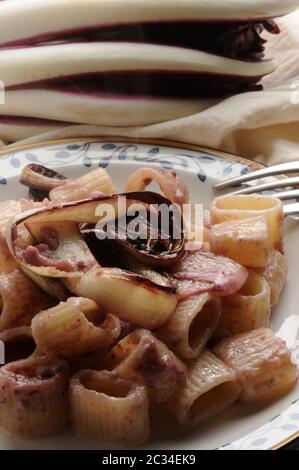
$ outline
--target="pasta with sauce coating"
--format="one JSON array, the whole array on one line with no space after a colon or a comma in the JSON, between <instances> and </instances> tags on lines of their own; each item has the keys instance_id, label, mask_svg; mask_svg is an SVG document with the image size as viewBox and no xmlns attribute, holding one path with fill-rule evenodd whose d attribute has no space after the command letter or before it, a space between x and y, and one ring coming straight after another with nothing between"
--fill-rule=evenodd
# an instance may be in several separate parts
<instances>
[{"instance_id":1,"label":"pasta with sauce coating","mask_svg":"<svg viewBox=\"0 0 299 470\"><path fill-rule=\"evenodd\" d=\"M271 305L270 300L271 296L269 284L266 279L253 271L249 271L249 276L245 284L240 291L235 294L222 298L222 311L219 326L233 335L263 327L268 327L269 325L271 310Z\"/></svg>"},{"instance_id":2,"label":"pasta with sauce coating","mask_svg":"<svg viewBox=\"0 0 299 470\"><path fill-rule=\"evenodd\" d=\"M50 199L53 201L66 202L70 202L91 197L94 193L112 194L116 193L116 189L112 180L104 168L98 168L72 181L69 181L51 190L50 195Z\"/></svg>"},{"instance_id":3,"label":"pasta with sauce coating","mask_svg":"<svg viewBox=\"0 0 299 470\"><path fill-rule=\"evenodd\" d=\"M164 326L156 333L159 339L165 342L172 351L183 359L195 359L204 350L208 341L217 327L221 316L221 305L220 300L208 293L204 293L179 302L176 310L171 316Z\"/></svg>"},{"instance_id":4,"label":"pasta with sauce coating","mask_svg":"<svg viewBox=\"0 0 299 470\"><path fill-rule=\"evenodd\" d=\"M108 355L104 363L111 371L112 369L124 378L135 380L144 384L148 387L149 395L152 402L157 403L164 403L186 379L186 367L164 343L155 338L151 332L146 330L136 330L117 343Z\"/></svg>"},{"instance_id":5,"label":"pasta with sauce coating","mask_svg":"<svg viewBox=\"0 0 299 470\"><path fill-rule=\"evenodd\" d=\"M283 211L283 206L281 201L275 197L259 195L232 195L215 198L211 206L211 217L213 225L221 223L226 221L253 218L260 216L264 216L267 222L268 228L268 238L270 250L275 249L279 251L283 251L283 222L284 218Z\"/></svg>"},{"instance_id":6,"label":"pasta with sauce coating","mask_svg":"<svg viewBox=\"0 0 299 470\"><path fill-rule=\"evenodd\" d=\"M274 335L270 329L265 328L261 328L250 332L245 333L225 339L213 348L214 353L231 368L235 370L238 380L242 386L242 391L240 397L241 401L271 400L292 387L295 383L297 379L297 366L292 362L291 355L284 341Z\"/></svg>"},{"instance_id":7,"label":"pasta with sauce coating","mask_svg":"<svg viewBox=\"0 0 299 470\"><path fill-rule=\"evenodd\" d=\"M167 408L183 426L193 426L214 415L233 404L236 400L240 392L240 388L236 380L236 376L233 370L227 366L212 353L209 351L204 351L198 358L187 362L187 382L179 388L167 403Z\"/></svg>"},{"instance_id":8,"label":"pasta with sauce coating","mask_svg":"<svg viewBox=\"0 0 299 470\"><path fill-rule=\"evenodd\" d=\"M270 256L269 265L264 269L257 269L257 272L264 277L267 281L270 287L271 295L271 308L275 307L278 303L283 289L287 281L288 269L286 257L278 251L273 251Z\"/></svg>"},{"instance_id":9,"label":"pasta with sauce coating","mask_svg":"<svg viewBox=\"0 0 299 470\"><path fill-rule=\"evenodd\" d=\"M52 308L41 312L32 319L32 332L39 349L51 357L71 358L92 352L101 347L112 345L120 333L120 323L117 318L109 314L106 317L95 302L87 298L72 297Z\"/></svg>"},{"instance_id":10,"label":"pasta with sauce coating","mask_svg":"<svg viewBox=\"0 0 299 470\"><path fill-rule=\"evenodd\" d=\"M69 424L69 400L68 396L69 366L63 361L54 361L48 358L40 356L10 363L0 368L0 387L1 391L0 410L0 427L12 436L30 439L42 437L65 430Z\"/></svg>"},{"instance_id":11,"label":"pasta with sauce coating","mask_svg":"<svg viewBox=\"0 0 299 470\"><path fill-rule=\"evenodd\" d=\"M269 262L270 250L268 236L268 230L265 218L262 216L250 219L231 220L214 225L210 230L209 239L211 250L215 254L224 256L230 258L247 267L266 267Z\"/></svg>"}]
</instances>

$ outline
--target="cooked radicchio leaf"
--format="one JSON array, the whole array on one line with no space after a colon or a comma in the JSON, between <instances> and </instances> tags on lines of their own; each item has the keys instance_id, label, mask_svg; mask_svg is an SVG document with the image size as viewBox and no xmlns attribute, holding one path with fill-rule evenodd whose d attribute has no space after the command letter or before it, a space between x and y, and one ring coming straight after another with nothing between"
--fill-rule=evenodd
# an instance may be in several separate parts
<instances>
[{"instance_id":1,"label":"cooked radicchio leaf","mask_svg":"<svg viewBox=\"0 0 299 470\"><path fill-rule=\"evenodd\" d=\"M183 256L185 252L185 236L183 219L178 207L174 207L170 201L166 198L156 193L150 192L138 192L126 194L131 198L151 206L151 207L163 205L168 208L174 208L174 211L169 211L165 213L169 220L162 220L162 215L161 211L155 219L157 223L153 228L152 221L152 213L146 211L146 217L138 217L138 226L133 225L138 231L138 237L136 231L130 225L134 220L134 216L127 216L117 219L112 226L107 225L103 228L99 228L93 224L81 224L80 229L92 253L99 262L107 266L118 266L126 269L128 262L128 256L138 261L144 265L164 269L180 260ZM168 232L164 231L165 227L169 228Z\"/></svg>"},{"instance_id":2,"label":"cooked radicchio leaf","mask_svg":"<svg viewBox=\"0 0 299 470\"><path fill-rule=\"evenodd\" d=\"M63 175L55 171L44 166L39 164L34 163L28 165L23 169L20 180L21 183L29 188L29 193L32 198L37 201L41 201L49 196L49 192L54 188L58 187L67 182L67 178Z\"/></svg>"}]
</instances>

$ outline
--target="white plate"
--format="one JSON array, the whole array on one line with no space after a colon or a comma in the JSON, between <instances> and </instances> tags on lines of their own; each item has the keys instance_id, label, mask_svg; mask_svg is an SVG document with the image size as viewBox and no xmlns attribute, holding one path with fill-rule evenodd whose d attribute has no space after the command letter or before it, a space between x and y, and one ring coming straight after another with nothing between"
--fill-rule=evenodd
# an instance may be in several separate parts
<instances>
[{"instance_id":1,"label":"white plate","mask_svg":"<svg viewBox=\"0 0 299 470\"><path fill-rule=\"evenodd\" d=\"M212 185L227 178L246 173L257 166L248 161L215 151L195 148L191 146L181 146L168 143L135 143L123 141L83 139L79 141L68 141L48 143L38 147L34 146L12 150L0 156L0 201L26 197L26 188L21 186L18 181L21 168L31 162L37 162L64 172L67 177L76 177L99 165L107 168L120 192L126 179L136 168L146 165L159 165L175 169L188 185L192 202L202 202L208 205L214 196ZM155 423L156 431L152 440L146 447L153 449L262 449L277 448L299 436L299 384L289 394L263 408L255 406L236 405L217 417L204 424L198 429L186 434L181 433L175 425L166 427L159 420ZM272 329L283 337L294 351L294 356L299 362L299 345L295 346L299 341L299 266L298 262L299 222L290 218L285 224L286 248L289 265L289 280L278 307L273 314ZM81 439L69 433L32 441L15 440L0 432L0 449L105 449L107 445Z\"/></svg>"}]
</instances>

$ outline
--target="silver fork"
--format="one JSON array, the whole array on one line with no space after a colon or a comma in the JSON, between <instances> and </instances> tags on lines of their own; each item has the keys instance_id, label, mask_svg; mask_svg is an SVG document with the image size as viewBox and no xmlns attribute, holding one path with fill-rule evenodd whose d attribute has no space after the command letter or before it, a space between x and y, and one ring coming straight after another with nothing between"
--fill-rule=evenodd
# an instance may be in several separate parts
<instances>
[{"instance_id":1,"label":"silver fork","mask_svg":"<svg viewBox=\"0 0 299 470\"><path fill-rule=\"evenodd\" d=\"M237 186L253 181L277 175L286 175L295 173L299 173L299 161L293 161L295 162L284 163L251 172L241 176L229 179L215 185L214 190L221 190ZM294 176L289 178L283 178L273 181L244 187L241 189L227 193L225 195L235 195L259 193L264 191L277 190L281 188L285 188L285 190L280 192L276 192L272 195L285 201L299 198L299 189L294 189L294 185L299 185L299 176ZM284 205L284 212L285 216L292 215L299 215L299 202L291 204Z\"/></svg>"}]
</instances>

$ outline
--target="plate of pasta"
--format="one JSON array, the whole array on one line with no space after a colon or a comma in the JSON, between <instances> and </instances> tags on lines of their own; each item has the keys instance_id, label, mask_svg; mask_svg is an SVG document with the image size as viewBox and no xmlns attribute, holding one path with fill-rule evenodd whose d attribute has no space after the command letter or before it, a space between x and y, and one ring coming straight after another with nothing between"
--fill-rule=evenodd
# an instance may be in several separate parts
<instances>
[{"instance_id":1,"label":"plate of pasta","mask_svg":"<svg viewBox=\"0 0 299 470\"><path fill-rule=\"evenodd\" d=\"M299 387L297 382L299 358L299 305L297 249L299 238L297 218L284 218L282 202L272 194L236 196L215 193L213 187L216 182L254 170L258 165L238 157L207 149L167 142L137 142L102 138L59 141L11 149L0 156L0 449L108 449L120 447L162 449L262 449L279 448L299 435Z\"/></svg>"}]
</instances>

